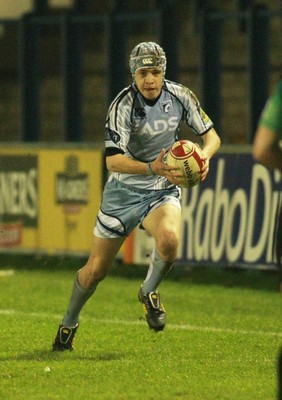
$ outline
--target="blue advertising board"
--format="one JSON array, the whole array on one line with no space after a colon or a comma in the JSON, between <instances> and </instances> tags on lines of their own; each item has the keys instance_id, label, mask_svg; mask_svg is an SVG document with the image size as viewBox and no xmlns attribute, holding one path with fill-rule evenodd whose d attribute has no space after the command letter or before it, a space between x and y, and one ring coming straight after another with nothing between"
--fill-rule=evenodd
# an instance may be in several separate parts
<instances>
[{"instance_id":1,"label":"blue advertising board","mask_svg":"<svg viewBox=\"0 0 282 400\"><path fill-rule=\"evenodd\" d=\"M282 243L277 240L277 231L281 231L282 226L278 227L278 218L282 203L282 172L267 169L263 165L254 162L250 153L220 153L211 160L210 171L206 180L192 189L182 189L182 213L183 217L182 236L178 260L189 264L235 266L261 268L276 268L280 260Z\"/></svg>"}]
</instances>

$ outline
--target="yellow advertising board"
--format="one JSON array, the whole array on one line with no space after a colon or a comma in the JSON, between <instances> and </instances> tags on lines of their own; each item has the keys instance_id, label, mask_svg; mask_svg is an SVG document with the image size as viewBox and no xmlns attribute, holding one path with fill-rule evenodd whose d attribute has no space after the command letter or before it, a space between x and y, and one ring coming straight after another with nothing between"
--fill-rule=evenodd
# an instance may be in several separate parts
<instances>
[{"instance_id":1,"label":"yellow advertising board","mask_svg":"<svg viewBox=\"0 0 282 400\"><path fill-rule=\"evenodd\" d=\"M93 228L100 203L102 188L102 164L103 160L102 151L98 149L80 148L70 146L61 148L26 146L17 147L1 146L0 151L0 251L12 250L54 253L88 253L91 246Z\"/></svg>"}]
</instances>

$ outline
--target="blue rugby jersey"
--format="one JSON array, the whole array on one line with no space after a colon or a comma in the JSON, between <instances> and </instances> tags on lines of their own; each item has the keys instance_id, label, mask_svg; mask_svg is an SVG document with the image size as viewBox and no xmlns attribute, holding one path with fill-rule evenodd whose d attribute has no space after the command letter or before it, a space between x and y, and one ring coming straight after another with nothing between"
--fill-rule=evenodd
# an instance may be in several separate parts
<instances>
[{"instance_id":1,"label":"blue rugby jersey","mask_svg":"<svg viewBox=\"0 0 282 400\"><path fill-rule=\"evenodd\" d=\"M121 153L132 159L146 162L150 162L155 160L163 148L168 151L174 142L178 140L178 133L182 123L186 124L194 131L196 135L203 135L214 125L210 119L201 108L198 99L191 90L180 84L172 82L165 79L161 94L157 101L152 105L144 99L134 84L131 85L120 92L110 105L107 116L105 130L105 142L106 154ZM157 176L146 175L113 173L109 179L114 178L124 183L145 189L159 189L166 188L172 184L164 177L156 175Z\"/></svg>"}]
</instances>

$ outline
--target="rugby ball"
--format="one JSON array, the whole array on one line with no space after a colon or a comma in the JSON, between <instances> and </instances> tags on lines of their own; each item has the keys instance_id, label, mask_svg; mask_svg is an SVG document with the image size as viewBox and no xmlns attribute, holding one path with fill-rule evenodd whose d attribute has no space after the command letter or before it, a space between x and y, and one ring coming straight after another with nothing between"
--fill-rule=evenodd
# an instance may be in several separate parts
<instances>
[{"instance_id":1,"label":"rugby ball","mask_svg":"<svg viewBox=\"0 0 282 400\"><path fill-rule=\"evenodd\" d=\"M201 181L201 175L200 171L204 164L203 159L203 154L200 147L191 141L187 140L179 140L172 145L168 152L167 157L166 164L178 167L183 174L183 177L176 178L180 181L179 187L188 188L195 186Z\"/></svg>"}]
</instances>

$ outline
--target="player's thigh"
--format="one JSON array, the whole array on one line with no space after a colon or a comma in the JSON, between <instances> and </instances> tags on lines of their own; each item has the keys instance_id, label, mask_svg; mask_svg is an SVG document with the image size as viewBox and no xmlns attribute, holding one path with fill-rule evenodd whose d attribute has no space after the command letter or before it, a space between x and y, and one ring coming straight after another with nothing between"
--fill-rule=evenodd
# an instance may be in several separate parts
<instances>
[{"instance_id":1,"label":"player's thigh","mask_svg":"<svg viewBox=\"0 0 282 400\"><path fill-rule=\"evenodd\" d=\"M158 238L160 238L164 235L169 234L173 234L178 241L180 234L181 216L181 212L179 208L173 205L169 204L164 204L150 212L143 221L142 224L146 231L154 237L158 242Z\"/></svg>"}]
</instances>

